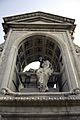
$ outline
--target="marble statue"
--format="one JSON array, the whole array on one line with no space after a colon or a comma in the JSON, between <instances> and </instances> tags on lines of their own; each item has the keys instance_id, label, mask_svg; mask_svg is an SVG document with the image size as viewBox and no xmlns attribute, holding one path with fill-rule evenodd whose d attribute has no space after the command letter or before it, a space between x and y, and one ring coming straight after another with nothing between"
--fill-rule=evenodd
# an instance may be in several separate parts
<instances>
[{"instance_id":1,"label":"marble statue","mask_svg":"<svg viewBox=\"0 0 80 120\"><path fill-rule=\"evenodd\" d=\"M47 60L45 60L45 62L44 60L42 64L42 61L40 67L36 72L36 73L38 80L39 85L38 88L41 89L39 90L43 92L48 91L49 88L48 88L47 84L50 76L53 72L53 69L51 63Z\"/></svg>"}]
</instances>

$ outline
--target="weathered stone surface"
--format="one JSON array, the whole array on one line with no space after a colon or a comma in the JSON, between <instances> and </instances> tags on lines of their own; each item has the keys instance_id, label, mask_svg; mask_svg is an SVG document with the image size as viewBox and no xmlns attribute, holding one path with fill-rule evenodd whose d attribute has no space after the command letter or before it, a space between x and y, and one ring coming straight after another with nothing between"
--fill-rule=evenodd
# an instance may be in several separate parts
<instances>
[{"instance_id":1,"label":"weathered stone surface","mask_svg":"<svg viewBox=\"0 0 80 120\"><path fill-rule=\"evenodd\" d=\"M5 46L0 59L0 120L14 120L12 119L19 120L52 120L79 120L80 118L80 74L79 60L75 50L74 45L72 41L72 35L74 31L75 28L74 19L67 18L60 16L50 14L41 12L35 12L33 13L32 13L20 15L10 17L6 17L5 16L3 25L6 36ZM53 88L50 88L54 90L48 92L44 92L36 91L38 90L34 87L28 92L29 89L25 88L21 91L18 91L18 84L20 84L16 82L20 82L22 81L17 81L18 77L19 77L17 73L22 72L23 68L29 63L33 61L37 60L40 55L47 59L52 63L54 68L58 68L54 70L62 76L56 77L55 76L55 80L57 77L58 81L57 88L55 91ZM19 63L20 65L20 71L18 71L19 67ZM34 78L30 78L31 81ZM57 65L58 63L58 67L56 67Z\"/></svg>"}]
</instances>

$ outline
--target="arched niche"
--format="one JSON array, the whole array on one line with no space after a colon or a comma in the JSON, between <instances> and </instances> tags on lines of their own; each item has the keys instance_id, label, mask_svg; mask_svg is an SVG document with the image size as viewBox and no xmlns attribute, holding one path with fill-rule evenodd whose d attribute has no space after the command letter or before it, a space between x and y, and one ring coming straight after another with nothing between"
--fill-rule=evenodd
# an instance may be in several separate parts
<instances>
[{"instance_id":1,"label":"arched niche","mask_svg":"<svg viewBox=\"0 0 80 120\"><path fill-rule=\"evenodd\" d=\"M16 57L16 61L15 65L12 79L9 85L9 89L10 87L11 91L18 92L39 92L38 88L37 87L37 80L35 76L33 75L28 75L24 77L23 72L23 71L25 67L26 66L32 62L37 61L38 61L40 56L45 60L49 60L52 65L54 70L53 75L54 76L50 76L50 78L48 82L49 90L49 92L65 92L69 91L69 87L67 75L65 68L65 66L63 58L63 53L61 45L53 38L50 37L45 35L37 34L35 35L33 35L26 38L22 41L19 44L17 49L18 49L17 55ZM56 88L54 88L54 84L56 84ZM19 85L22 85L21 87L22 89L18 88L21 86ZM32 72L31 70L30 72ZM20 73L22 74L19 74ZM23 85L22 84L23 82ZM27 85L24 85L25 84Z\"/></svg>"}]
</instances>

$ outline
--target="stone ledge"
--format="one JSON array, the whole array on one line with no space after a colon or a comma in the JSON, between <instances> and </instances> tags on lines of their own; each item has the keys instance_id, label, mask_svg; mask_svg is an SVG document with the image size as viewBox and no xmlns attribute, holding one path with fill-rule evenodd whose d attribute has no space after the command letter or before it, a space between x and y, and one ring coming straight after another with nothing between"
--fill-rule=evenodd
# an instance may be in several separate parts
<instances>
[{"instance_id":1,"label":"stone ledge","mask_svg":"<svg viewBox=\"0 0 80 120\"><path fill-rule=\"evenodd\" d=\"M34 105L32 106L37 105L41 106L43 105L47 106L45 105L49 105L53 106L51 105L56 106L67 106L65 105L70 106L80 106L80 97L78 96L71 96L67 97L61 96L54 96L56 97L52 96L41 96L37 95L39 96L4 96L0 97L0 104L1 106L6 105L13 105L13 106L17 104L19 107L19 105L26 106L24 105L28 106L29 104L29 106Z\"/></svg>"}]
</instances>

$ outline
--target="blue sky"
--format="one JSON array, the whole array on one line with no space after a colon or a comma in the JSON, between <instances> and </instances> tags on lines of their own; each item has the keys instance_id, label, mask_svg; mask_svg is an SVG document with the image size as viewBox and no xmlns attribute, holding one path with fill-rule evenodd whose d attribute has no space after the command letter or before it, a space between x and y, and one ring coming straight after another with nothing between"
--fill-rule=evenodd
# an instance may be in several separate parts
<instances>
[{"instance_id":1,"label":"blue sky","mask_svg":"<svg viewBox=\"0 0 80 120\"><path fill-rule=\"evenodd\" d=\"M0 42L1 44L4 40L3 35L4 37L3 29L1 23L3 22L2 18L6 16L10 16L15 15L27 13L37 11L41 11L50 13L55 14L66 17L72 18L76 20L77 28L76 26L74 37L75 37L74 42L80 46L80 39L79 41L80 37L80 12L79 14L80 8L80 0L0 0Z\"/></svg>"}]
</instances>

